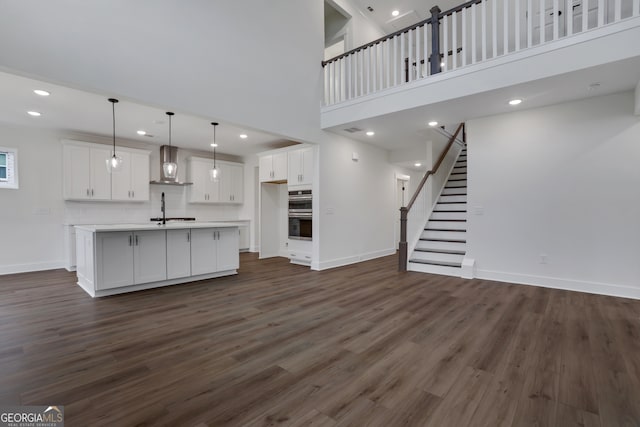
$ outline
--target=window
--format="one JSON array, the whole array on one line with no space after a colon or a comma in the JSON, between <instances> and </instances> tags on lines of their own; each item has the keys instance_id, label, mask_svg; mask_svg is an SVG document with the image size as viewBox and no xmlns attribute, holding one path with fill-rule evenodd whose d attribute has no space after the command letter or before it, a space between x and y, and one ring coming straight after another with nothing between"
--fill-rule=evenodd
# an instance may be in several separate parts
<instances>
[{"instance_id":1,"label":"window","mask_svg":"<svg viewBox=\"0 0 640 427\"><path fill-rule=\"evenodd\" d=\"M18 172L17 167L18 163L17 158L17 149L0 147L0 189L5 188L18 189Z\"/></svg>"}]
</instances>

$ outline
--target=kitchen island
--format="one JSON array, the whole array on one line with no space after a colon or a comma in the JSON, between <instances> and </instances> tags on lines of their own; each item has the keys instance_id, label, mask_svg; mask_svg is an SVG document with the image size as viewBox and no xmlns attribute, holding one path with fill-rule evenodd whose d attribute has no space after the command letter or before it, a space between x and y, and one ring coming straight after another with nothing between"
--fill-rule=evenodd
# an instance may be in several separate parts
<instances>
[{"instance_id":1,"label":"kitchen island","mask_svg":"<svg viewBox=\"0 0 640 427\"><path fill-rule=\"evenodd\" d=\"M93 297L98 297L237 274L239 266L239 224L226 222L178 222L163 224L154 223L136 224L76 225L76 254L78 285Z\"/></svg>"}]
</instances>

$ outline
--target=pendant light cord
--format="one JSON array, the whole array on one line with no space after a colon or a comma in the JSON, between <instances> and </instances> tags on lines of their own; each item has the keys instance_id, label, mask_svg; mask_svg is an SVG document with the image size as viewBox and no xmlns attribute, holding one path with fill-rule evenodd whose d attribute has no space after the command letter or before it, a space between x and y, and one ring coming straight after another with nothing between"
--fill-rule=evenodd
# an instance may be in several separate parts
<instances>
[{"instance_id":1,"label":"pendant light cord","mask_svg":"<svg viewBox=\"0 0 640 427\"><path fill-rule=\"evenodd\" d=\"M169 163L173 163L172 160L172 145L171 141L172 135L172 116L175 114L172 112L168 112L166 113L169 117L169 147L170 145L169 154Z\"/></svg>"},{"instance_id":2,"label":"pendant light cord","mask_svg":"<svg viewBox=\"0 0 640 427\"><path fill-rule=\"evenodd\" d=\"M116 137L115 136L116 129L115 108L115 103L119 103L118 99L113 98L109 98L108 101L112 103L112 114L113 134L113 155L114 159L116 157L115 142Z\"/></svg>"}]
</instances>

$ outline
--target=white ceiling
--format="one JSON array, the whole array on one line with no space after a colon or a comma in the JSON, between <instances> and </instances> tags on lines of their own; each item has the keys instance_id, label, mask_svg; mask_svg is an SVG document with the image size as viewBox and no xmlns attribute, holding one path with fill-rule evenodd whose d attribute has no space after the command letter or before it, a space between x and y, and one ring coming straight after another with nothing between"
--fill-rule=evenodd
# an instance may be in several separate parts
<instances>
[{"instance_id":1,"label":"white ceiling","mask_svg":"<svg viewBox=\"0 0 640 427\"><path fill-rule=\"evenodd\" d=\"M394 0L354 0L354 4L361 10L363 14L371 19L388 34L414 24L430 17L431 16L430 9L436 5L440 7L441 11L445 11L461 4L464 3L464 0ZM391 14L393 10L398 10L399 14L396 18ZM366 8L369 6L373 8L373 13Z\"/></svg>"},{"instance_id":2,"label":"white ceiling","mask_svg":"<svg viewBox=\"0 0 640 427\"><path fill-rule=\"evenodd\" d=\"M110 138L112 134L112 105L107 100L111 95L91 93L7 73L0 72L0 121L5 123L77 134L93 135ZM131 102L119 96L119 101L116 105L116 138L161 145L168 144L168 118L165 113L169 110ZM256 131L248 128L221 122L216 131L217 152L243 157L273 148L281 147L292 143L278 136ZM210 123L216 119L181 114L180 111L170 110L175 113L172 119L172 144L179 147L200 150L212 150L210 144L213 139L213 127ZM50 96L44 97L34 94L34 89L41 89L51 92ZM33 110L43 113L41 117L31 117L26 113ZM136 132L142 129L152 136L140 136ZM238 136L243 133L249 137L243 140Z\"/></svg>"}]
</instances>

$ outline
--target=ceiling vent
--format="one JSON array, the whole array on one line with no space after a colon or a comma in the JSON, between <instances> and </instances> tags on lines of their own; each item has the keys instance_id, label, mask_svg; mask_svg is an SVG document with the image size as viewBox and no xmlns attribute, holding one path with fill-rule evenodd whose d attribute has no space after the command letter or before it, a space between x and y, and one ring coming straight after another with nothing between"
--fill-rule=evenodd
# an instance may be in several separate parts
<instances>
[{"instance_id":1,"label":"ceiling vent","mask_svg":"<svg viewBox=\"0 0 640 427\"><path fill-rule=\"evenodd\" d=\"M355 127L350 127L352 128L347 128L343 130L347 132L350 133L362 132L362 129Z\"/></svg>"}]
</instances>

